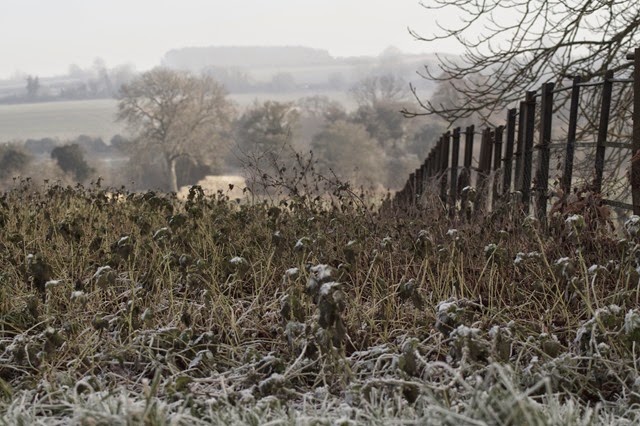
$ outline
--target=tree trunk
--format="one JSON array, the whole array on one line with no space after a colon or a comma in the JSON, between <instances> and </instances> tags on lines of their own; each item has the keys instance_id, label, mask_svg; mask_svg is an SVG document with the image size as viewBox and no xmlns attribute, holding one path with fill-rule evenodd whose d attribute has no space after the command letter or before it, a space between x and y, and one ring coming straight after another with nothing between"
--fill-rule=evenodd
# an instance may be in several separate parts
<instances>
[{"instance_id":1,"label":"tree trunk","mask_svg":"<svg viewBox=\"0 0 640 426\"><path fill-rule=\"evenodd\" d=\"M170 191L177 193L178 191L177 179L176 168L177 159L176 158L168 160L169 172L169 177Z\"/></svg>"}]
</instances>

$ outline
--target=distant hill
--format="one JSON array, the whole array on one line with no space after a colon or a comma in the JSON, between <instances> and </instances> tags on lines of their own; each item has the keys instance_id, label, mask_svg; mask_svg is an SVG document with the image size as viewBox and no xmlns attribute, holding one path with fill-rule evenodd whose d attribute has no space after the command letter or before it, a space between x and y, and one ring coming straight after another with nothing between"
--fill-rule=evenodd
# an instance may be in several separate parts
<instances>
[{"instance_id":1,"label":"distant hill","mask_svg":"<svg viewBox=\"0 0 640 426\"><path fill-rule=\"evenodd\" d=\"M415 75L417 70L423 70L425 65L432 66L437 63L435 54L407 54L394 47L387 48L378 56L334 57L326 50L299 46L279 46L274 47L260 46L210 46L208 47L187 47L170 50L164 56L160 64L169 68L191 71L195 73L206 72L213 76L221 82L233 93L244 93L257 90L264 91L287 91L305 89L320 89L345 90L367 75L376 74L393 74L421 88L430 88L432 84Z\"/></svg>"},{"instance_id":2,"label":"distant hill","mask_svg":"<svg viewBox=\"0 0 640 426\"><path fill-rule=\"evenodd\" d=\"M243 68L260 67L281 67L331 65L336 61L326 50L297 46L269 47L248 46L244 47L222 47L212 46L210 47L189 47L171 50L167 52L162 60L162 65L172 68L187 69L194 71L199 71L209 66L222 67L239 67Z\"/></svg>"}]
</instances>

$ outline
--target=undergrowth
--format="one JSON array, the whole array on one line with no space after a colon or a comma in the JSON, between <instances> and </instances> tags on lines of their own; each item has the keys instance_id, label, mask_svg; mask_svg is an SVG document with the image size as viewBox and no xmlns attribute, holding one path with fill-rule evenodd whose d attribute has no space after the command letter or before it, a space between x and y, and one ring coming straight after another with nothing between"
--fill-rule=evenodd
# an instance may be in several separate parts
<instances>
[{"instance_id":1,"label":"undergrowth","mask_svg":"<svg viewBox=\"0 0 640 426\"><path fill-rule=\"evenodd\" d=\"M470 220L450 221L434 196L418 208L399 208L386 201L381 208L372 206L346 184L336 185L325 198L300 191L290 197L257 204L231 202L222 192L210 197L194 186L185 202L168 195L52 185L39 187L26 180L0 198L0 424L372 424L411 423L453 425L468 424L632 424L638 422L640 391L636 359L640 337L640 218L632 217L620 238L588 212L555 212L545 225L523 215L513 203L489 215L471 211Z\"/></svg>"}]
</instances>

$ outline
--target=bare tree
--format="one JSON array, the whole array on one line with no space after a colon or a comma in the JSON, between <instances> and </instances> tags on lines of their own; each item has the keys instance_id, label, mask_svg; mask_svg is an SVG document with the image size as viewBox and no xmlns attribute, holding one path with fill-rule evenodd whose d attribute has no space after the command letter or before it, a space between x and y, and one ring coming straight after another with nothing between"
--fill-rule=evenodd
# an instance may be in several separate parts
<instances>
[{"instance_id":1,"label":"bare tree","mask_svg":"<svg viewBox=\"0 0 640 426\"><path fill-rule=\"evenodd\" d=\"M551 78L581 76L583 82L603 76L607 70L621 71L631 66L625 55L640 45L640 4L635 0L431 0L421 4L428 10L442 9L448 16L459 16L457 23L439 27L439 32L428 37L411 31L417 39L435 43L444 39L456 39L464 50L462 57L440 55L438 69L425 69L422 75L429 80L445 82L461 95L451 103L443 104L421 100L422 111L403 111L408 115L438 114L450 122L479 112L485 119L520 99L526 90L531 90L533 85ZM559 81L559 86L571 82ZM622 94L621 99L629 99Z\"/></svg>"},{"instance_id":2,"label":"bare tree","mask_svg":"<svg viewBox=\"0 0 640 426\"><path fill-rule=\"evenodd\" d=\"M368 106L373 107L382 102L387 103L400 101L406 98L408 94L406 84L403 79L398 77L393 74L387 74L383 75L376 75L367 77L355 84L349 91L359 106Z\"/></svg>"},{"instance_id":3,"label":"bare tree","mask_svg":"<svg viewBox=\"0 0 640 426\"><path fill-rule=\"evenodd\" d=\"M170 191L178 192L176 169L178 158L189 157L200 163L212 163L217 158L222 158L223 150L227 149L230 136L231 121L234 115L233 105L227 100L224 88L209 76L197 77L188 73L157 68L143 74L131 82L122 86L119 101L118 119L127 123L134 133L137 149L159 154L165 162Z\"/></svg>"}]
</instances>

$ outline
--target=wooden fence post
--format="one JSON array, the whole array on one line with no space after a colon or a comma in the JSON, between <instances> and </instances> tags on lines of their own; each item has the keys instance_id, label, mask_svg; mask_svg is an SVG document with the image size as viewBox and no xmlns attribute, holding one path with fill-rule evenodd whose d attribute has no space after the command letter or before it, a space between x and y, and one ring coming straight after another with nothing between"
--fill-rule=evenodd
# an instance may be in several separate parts
<instances>
[{"instance_id":1,"label":"wooden fence post","mask_svg":"<svg viewBox=\"0 0 640 426\"><path fill-rule=\"evenodd\" d=\"M424 174L422 166L421 166L415 171L416 181L416 199L418 202L421 201L424 189Z\"/></svg>"},{"instance_id":2,"label":"wooden fence post","mask_svg":"<svg viewBox=\"0 0 640 426\"><path fill-rule=\"evenodd\" d=\"M541 88L541 112L540 117L538 165L536 175L536 214L539 221L546 226L547 203L548 195L549 166L550 158L550 148L552 132L553 106L553 95L554 83L544 83Z\"/></svg>"},{"instance_id":3,"label":"wooden fence post","mask_svg":"<svg viewBox=\"0 0 640 426\"><path fill-rule=\"evenodd\" d=\"M450 200L450 205L449 214L451 218L455 217L457 198L458 174L459 157L460 139L460 128L456 127L453 132L452 146L451 167L451 178L449 198Z\"/></svg>"},{"instance_id":4,"label":"wooden fence post","mask_svg":"<svg viewBox=\"0 0 640 426\"><path fill-rule=\"evenodd\" d=\"M483 132L482 136L480 157L477 172L477 177L475 211L486 211L487 188L488 189L486 184L490 170L492 149L491 144L491 128L486 128Z\"/></svg>"},{"instance_id":5,"label":"wooden fence post","mask_svg":"<svg viewBox=\"0 0 640 426\"><path fill-rule=\"evenodd\" d=\"M569 126L568 130L564 169L562 181L562 190L565 197L568 197L571 191L573 165L574 159L575 148L580 96L580 89L581 77L577 76L573 78L570 106Z\"/></svg>"},{"instance_id":6,"label":"wooden fence post","mask_svg":"<svg viewBox=\"0 0 640 426\"><path fill-rule=\"evenodd\" d=\"M492 187L492 209L495 209L499 198L499 188L500 184L499 177L499 173L498 173L501 169L504 126L500 126L495 129L494 136L493 176Z\"/></svg>"},{"instance_id":7,"label":"wooden fence post","mask_svg":"<svg viewBox=\"0 0 640 426\"><path fill-rule=\"evenodd\" d=\"M460 183L459 185L460 189L471 185L471 169L473 153L473 148L475 137L475 127L476 126L472 125L465 128L465 144L463 164L463 172L460 177Z\"/></svg>"},{"instance_id":8,"label":"wooden fence post","mask_svg":"<svg viewBox=\"0 0 640 426\"><path fill-rule=\"evenodd\" d=\"M640 48L636 48L634 54L634 99L633 122L633 137L632 146L631 177L633 211L635 215L640 215L640 160L634 157L640 153Z\"/></svg>"},{"instance_id":9,"label":"wooden fence post","mask_svg":"<svg viewBox=\"0 0 640 426\"><path fill-rule=\"evenodd\" d=\"M517 150L515 154L515 166L514 187L516 191L522 191L522 177L523 171L525 130L526 122L525 124L526 114L526 102L522 101L519 107L518 127L517 136Z\"/></svg>"},{"instance_id":10,"label":"wooden fence post","mask_svg":"<svg viewBox=\"0 0 640 426\"><path fill-rule=\"evenodd\" d=\"M595 175L593 187L594 192L600 193L602 189L602 184L604 167L605 153L605 146L607 139L613 86L613 80L614 75L613 71L609 70L605 74L602 92L601 107L596 149L595 166Z\"/></svg>"},{"instance_id":11,"label":"wooden fence post","mask_svg":"<svg viewBox=\"0 0 640 426\"><path fill-rule=\"evenodd\" d=\"M435 164L434 177L438 177L441 171L441 154L442 142L442 138L441 136L436 146L435 153Z\"/></svg>"},{"instance_id":12,"label":"wooden fence post","mask_svg":"<svg viewBox=\"0 0 640 426\"><path fill-rule=\"evenodd\" d=\"M525 120L523 170L522 177L522 200L524 213L528 215L530 210L531 192L532 165L534 134L534 129L536 102L536 91L528 91L526 95Z\"/></svg>"},{"instance_id":13,"label":"wooden fence post","mask_svg":"<svg viewBox=\"0 0 640 426\"><path fill-rule=\"evenodd\" d=\"M503 177L502 196L506 198L510 191L512 179L514 146L515 138L515 130L517 109L509 109L507 117L507 125L506 150L503 171Z\"/></svg>"},{"instance_id":14,"label":"wooden fence post","mask_svg":"<svg viewBox=\"0 0 640 426\"><path fill-rule=\"evenodd\" d=\"M440 197L446 210L447 202L447 170L449 166L449 157L450 137L451 133L449 131L443 135L442 144L442 154L441 161L442 173L440 177Z\"/></svg>"},{"instance_id":15,"label":"wooden fence post","mask_svg":"<svg viewBox=\"0 0 640 426\"><path fill-rule=\"evenodd\" d=\"M415 172L410 174L409 179L409 192L410 196L409 200L411 206L415 205Z\"/></svg>"}]
</instances>

